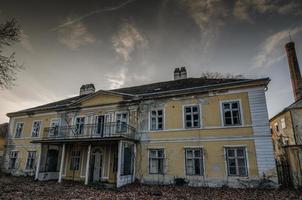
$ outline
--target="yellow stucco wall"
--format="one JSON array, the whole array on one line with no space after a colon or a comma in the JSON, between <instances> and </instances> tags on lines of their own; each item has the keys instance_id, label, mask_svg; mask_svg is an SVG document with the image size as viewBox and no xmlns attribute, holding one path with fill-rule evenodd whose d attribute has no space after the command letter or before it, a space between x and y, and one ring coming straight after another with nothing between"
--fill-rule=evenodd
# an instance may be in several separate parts
<instances>
[{"instance_id":1,"label":"yellow stucco wall","mask_svg":"<svg viewBox=\"0 0 302 200\"><path fill-rule=\"evenodd\" d=\"M218 141L215 138L234 136L243 137L248 137L253 135L251 116L248 99L248 95L245 91L243 93L229 94L207 97L203 97L201 102L195 98L182 100L167 100L164 106L165 112L165 130L156 132L147 132L146 135L149 140L159 139L163 141L161 142L143 143L137 147L137 160L136 167L139 175L148 175L148 148L153 148L160 147L165 148L167 158L168 174L172 176L184 176L184 146L202 146L205 154L205 177L226 177L225 168L224 145L245 145L247 149L249 172L250 176L258 176L255 148L254 141L250 139L241 139L241 141L222 140ZM241 127L234 127L222 128L220 108L220 101L231 100L239 100L241 101L243 123ZM14 124L17 122L24 122L24 130L21 139L12 139L12 143L18 145L24 145L28 144L32 141L31 134L32 124L34 120L42 120L42 125L40 135L41 137L44 127L49 127L52 118L56 118L57 115L43 115L38 117L30 116L23 118L18 118L14 120ZM183 106L190 104L197 104L201 105L201 128L195 129L183 129ZM88 115L105 114L109 112L122 111L128 111L130 115L130 124L136 127L137 112L132 109L117 106L113 107L108 107L85 110L81 110L77 115ZM100 94L81 103L82 107L118 102L123 101L122 97L106 94ZM211 140L200 142L195 141L187 142L182 141L172 142L163 142L165 139L182 138L197 138L200 137L215 137ZM66 167L65 178L72 178L74 173L69 170L70 163L70 149L67 148ZM83 171L86 166L85 163L86 158L82 157L81 164L82 168L74 176L80 178L85 175ZM108 172L108 165L105 165L106 176L108 176L110 181L115 181L115 173L111 170ZM103 149L106 154L104 162L109 162L110 168L113 168L113 153L109 161L107 149ZM86 145L81 151L81 157L88 150ZM27 156L21 155L26 161ZM19 150L25 152L27 150Z\"/></svg>"},{"instance_id":2,"label":"yellow stucco wall","mask_svg":"<svg viewBox=\"0 0 302 200\"><path fill-rule=\"evenodd\" d=\"M138 149L138 158L139 162L137 168L138 177L141 176L149 176L148 167L148 150L155 148L164 148L167 165L167 176L185 177L185 147L202 147L204 151L204 159L205 177L213 178L226 177L226 165L225 160L224 149L225 145L238 145L246 146L248 163L248 175L251 177L258 177L258 171L255 152L255 146L253 140L246 140L242 141L221 141L199 142L183 142L151 144L146 143L139 145ZM157 175L150 175L156 178Z\"/></svg>"},{"instance_id":3,"label":"yellow stucco wall","mask_svg":"<svg viewBox=\"0 0 302 200\"><path fill-rule=\"evenodd\" d=\"M91 98L90 98L86 100L81 103L81 106L91 106L95 105L108 104L117 103L123 100L123 97L118 95L109 94L105 94L101 93Z\"/></svg>"},{"instance_id":4,"label":"yellow stucco wall","mask_svg":"<svg viewBox=\"0 0 302 200\"><path fill-rule=\"evenodd\" d=\"M220 104L221 101L232 100L240 100L242 109L244 125L251 125L251 116L249 106L248 98L248 94L246 92L242 93L232 94L227 94L218 96L208 97L203 98L203 102L200 102L195 98L184 100L172 100L167 102L165 106L165 129L178 129L183 128L183 106L193 104L201 104L201 114L202 112L201 118L203 127L209 127L213 126L216 127L222 125L221 119Z\"/></svg>"}]
</instances>

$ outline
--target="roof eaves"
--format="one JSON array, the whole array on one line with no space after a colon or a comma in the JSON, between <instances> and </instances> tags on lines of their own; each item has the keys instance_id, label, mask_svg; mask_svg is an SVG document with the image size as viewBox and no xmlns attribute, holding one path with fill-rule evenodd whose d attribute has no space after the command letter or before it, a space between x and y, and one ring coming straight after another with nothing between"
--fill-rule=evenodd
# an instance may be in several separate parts
<instances>
[{"instance_id":1,"label":"roof eaves","mask_svg":"<svg viewBox=\"0 0 302 200\"><path fill-rule=\"evenodd\" d=\"M267 85L269 83L270 79L268 78L265 78L261 79L250 79L241 81L237 81L225 83L222 83L210 85L202 86L187 88L182 89L172 90L157 92L143 94L139 94L136 96L149 96L161 94L170 93L185 91L191 90L198 89L210 88L215 87L217 88L221 86L227 86L235 84L240 84L252 82L261 81L268 81L264 84Z\"/></svg>"}]
</instances>

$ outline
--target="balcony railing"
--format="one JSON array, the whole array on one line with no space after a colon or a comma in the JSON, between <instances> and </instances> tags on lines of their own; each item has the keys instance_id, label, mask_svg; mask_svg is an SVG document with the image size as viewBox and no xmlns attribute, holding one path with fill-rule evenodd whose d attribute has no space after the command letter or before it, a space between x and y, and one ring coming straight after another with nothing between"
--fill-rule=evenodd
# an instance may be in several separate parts
<instances>
[{"instance_id":1,"label":"balcony railing","mask_svg":"<svg viewBox=\"0 0 302 200\"><path fill-rule=\"evenodd\" d=\"M70 126L68 126L48 127L44 128L42 139L44 140L55 139L79 139L84 138L82 139L95 138L113 138L122 137L131 139L135 139L135 137L136 129L126 123L120 122L109 122L111 123L89 124L82 124Z\"/></svg>"}]
</instances>

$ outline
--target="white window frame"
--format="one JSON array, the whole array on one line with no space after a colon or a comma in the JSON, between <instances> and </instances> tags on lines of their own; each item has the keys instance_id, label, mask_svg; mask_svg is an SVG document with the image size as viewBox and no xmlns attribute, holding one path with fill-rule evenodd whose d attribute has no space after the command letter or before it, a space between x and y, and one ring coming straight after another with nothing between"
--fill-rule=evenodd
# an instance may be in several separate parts
<instances>
[{"instance_id":1,"label":"white window frame","mask_svg":"<svg viewBox=\"0 0 302 200\"><path fill-rule=\"evenodd\" d=\"M151 109L149 112L149 131L163 131L165 128L165 109L163 108L158 108L154 109ZM162 127L160 130L158 127L158 111L161 110L162 112ZM155 120L156 118L156 129L152 129L152 112L155 111L156 113Z\"/></svg>"},{"instance_id":2,"label":"white window frame","mask_svg":"<svg viewBox=\"0 0 302 200\"><path fill-rule=\"evenodd\" d=\"M120 133L124 133L128 131L127 128L127 126L129 122L129 113L126 111L122 111L120 112L116 112L115 115L116 128L116 132ZM121 121L125 123L126 123L126 130L124 131L119 129L123 126L121 126L119 125L117 120L117 116L119 115L123 115L121 114L126 114L126 121L124 122L125 121Z\"/></svg>"},{"instance_id":3,"label":"white window frame","mask_svg":"<svg viewBox=\"0 0 302 200\"><path fill-rule=\"evenodd\" d=\"M61 118L52 118L50 121L50 126L49 124L50 129L49 130L49 135L54 136L55 136L55 135L51 133L51 131L53 127L52 125L53 121L58 120L59 121L58 126L58 135L59 133L59 128L61 125Z\"/></svg>"},{"instance_id":4,"label":"white window frame","mask_svg":"<svg viewBox=\"0 0 302 200\"><path fill-rule=\"evenodd\" d=\"M80 170L81 166L81 151L79 150L72 150L71 153L70 159L70 163L69 170L72 171L80 171L81 169Z\"/></svg>"},{"instance_id":5,"label":"white window frame","mask_svg":"<svg viewBox=\"0 0 302 200\"><path fill-rule=\"evenodd\" d=\"M163 148L152 148L148 149L148 173L151 175L164 175L165 173L165 162L166 162L165 160L166 156L165 149ZM151 159L157 159L157 160L161 159L162 161L162 171L160 174L157 170L157 172L151 172ZM151 157L151 151L157 151L156 156L155 158ZM162 151L163 152L163 156L162 157L158 157L158 151ZM158 168L157 169L158 171Z\"/></svg>"},{"instance_id":6,"label":"white window frame","mask_svg":"<svg viewBox=\"0 0 302 200\"><path fill-rule=\"evenodd\" d=\"M202 117L201 104L187 104L182 106L182 111L183 125L183 129L198 129L202 128ZM199 117L199 126L197 127L186 127L186 119L185 114L186 116L185 108L187 107L191 107L193 106L198 106L199 112L198 111ZM193 118L192 119L193 121Z\"/></svg>"},{"instance_id":7,"label":"white window frame","mask_svg":"<svg viewBox=\"0 0 302 200\"><path fill-rule=\"evenodd\" d=\"M36 155L37 155L36 151L28 151L27 159L25 169L28 170L33 170L35 167ZM31 165L32 165L32 168L28 167Z\"/></svg>"},{"instance_id":8,"label":"white window frame","mask_svg":"<svg viewBox=\"0 0 302 200\"><path fill-rule=\"evenodd\" d=\"M85 135L85 126L87 119L86 118L88 117L84 116L80 115L81 116L77 116L74 118L74 122L75 132L74 130L73 134L80 135ZM83 125L83 133L78 133L77 130L77 126L76 128L77 124L77 119L79 118L84 118L84 121L82 125Z\"/></svg>"},{"instance_id":9,"label":"white window frame","mask_svg":"<svg viewBox=\"0 0 302 200\"><path fill-rule=\"evenodd\" d=\"M14 151L10 151L9 160L9 169L16 169L16 164L17 166L18 162L19 151L13 150ZM12 159L13 157L15 159L14 164L13 168L12 165L11 167L12 163L11 165ZM14 154L14 157L11 156Z\"/></svg>"},{"instance_id":10,"label":"white window frame","mask_svg":"<svg viewBox=\"0 0 302 200\"><path fill-rule=\"evenodd\" d=\"M32 124L31 137L36 138L34 137L39 137L41 132L42 126L42 120L34 120ZM34 136L33 134L34 132L34 125L37 121L39 124L39 129L37 133L35 134L38 134Z\"/></svg>"},{"instance_id":11,"label":"white window frame","mask_svg":"<svg viewBox=\"0 0 302 200\"><path fill-rule=\"evenodd\" d=\"M221 126L224 127L240 127L244 126L245 122L244 121L244 117L243 112L241 99L233 99L229 100L224 100L220 101L220 108L221 122ZM239 106L240 112L239 111L240 116L240 120L241 124L239 125L225 125L224 117L224 113L223 104L226 103L231 103L234 102L239 102Z\"/></svg>"},{"instance_id":12,"label":"white window frame","mask_svg":"<svg viewBox=\"0 0 302 200\"><path fill-rule=\"evenodd\" d=\"M200 147L184 147L184 151L185 155L184 160L185 158L184 165L184 171L186 176L204 176L205 172L204 155L204 148L199 146ZM203 160L200 162L202 162L200 166L201 168L201 174L188 174L187 167L187 159L191 159L194 160L193 163L193 168L194 166L194 161L195 163L194 157L195 159L194 151L197 150L201 150L201 155L200 159ZM192 150L193 152L193 157L191 158L187 158L187 150ZM194 169L193 171L195 171Z\"/></svg>"},{"instance_id":13,"label":"white window frame","mask_svg":"<svg viewBox=\"0 0 302 200\"><path fill-rule=\"evenodd\" d=\"M286 125L285 118L281 118L280 123L281 121L281 128L284 129L286 128Z\"/></svg>"},{"instance_id":14,"label":"white window frame","mask_svg":"<svg viewBox=\"0 0 302 200\"><path fill-rule=\"evenodd\" d=\"M17 138L21 138L23 134L24 131L24 127L25 123L23 122L17 122L15 128L15 132L14 137ZM22 128L20 134L17 136L18 125L21 124L22 124Z\"/></svg>"},{"instance_id":15,"label":"white window frame","mask_svg":"<svg viewBox=\"0 0 302 200\"><path fill-rule=\"evenodd\" d=\"M229 177L248 177L249 175L249 163L247 147L246 145L226 145L224 146L225 162L225 167L226 175ZM236 169L237 173L233 175L232 176L229 172L228 155L228 149L237 149L239 148L243 148L244 150L245 165L246 169L246 175L239 175L238 165L236 165ZM237 162L238 156L236 156L232 159L236 159L236 164ZM236 152L235 155L237 155L237 150L234 152ZM241 158L240 156L239 160Z\"/></svg>"}]
</instances>

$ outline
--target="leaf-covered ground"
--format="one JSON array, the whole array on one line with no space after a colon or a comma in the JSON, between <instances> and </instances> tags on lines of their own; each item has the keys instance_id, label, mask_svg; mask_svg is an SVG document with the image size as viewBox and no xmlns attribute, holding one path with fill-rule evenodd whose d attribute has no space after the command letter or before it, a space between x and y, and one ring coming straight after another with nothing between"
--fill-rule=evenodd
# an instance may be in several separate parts
<instances>
[{"instance_id":1,"label":"leaf-covered ground","mask_svg":"<svg viewBox=\"0 0 302 200\"><path fill-rule=\"evenodd\" d=\"M60 184L55 181L40 182L32 180L32 178L5 176L0 176L0 199L12 199L16 200L20 199L44 199L42 200L52 199L108 199L112 200L117 199L137 199L141 200L148 199L169 199L173 200L180 199L238 199L242 200L249 199L257 199L270 200L277 199L279 200L286 199L290 200L295 199L302 199L302 191L298 191L287 189L261 190L253 189L242 189L220 188L198 188L175 186L150 186L135 184L129 185L119 189L103 189L92 186L86 186L81 183L78 183L70 181L65 181Z\"/></svg>"}]
</instances>

